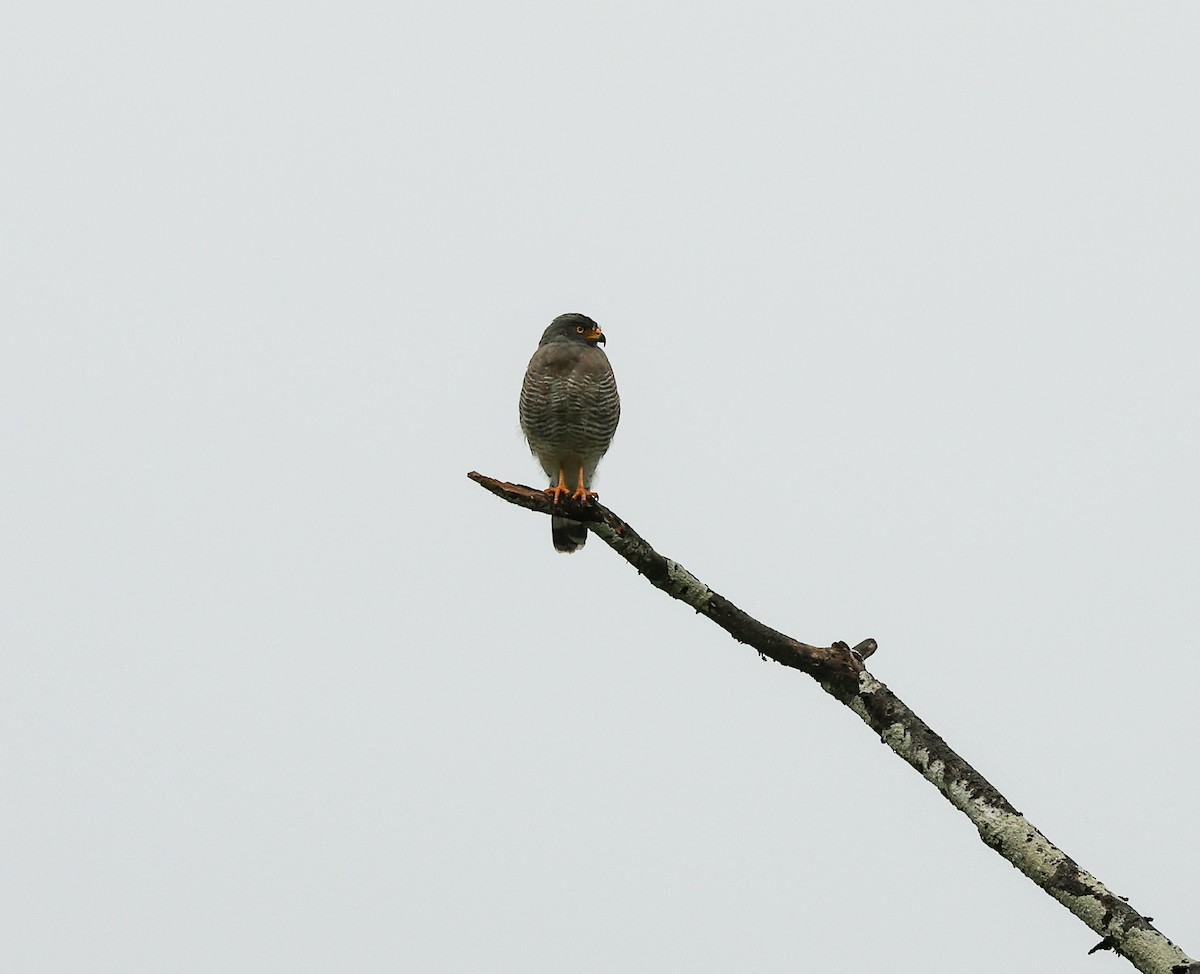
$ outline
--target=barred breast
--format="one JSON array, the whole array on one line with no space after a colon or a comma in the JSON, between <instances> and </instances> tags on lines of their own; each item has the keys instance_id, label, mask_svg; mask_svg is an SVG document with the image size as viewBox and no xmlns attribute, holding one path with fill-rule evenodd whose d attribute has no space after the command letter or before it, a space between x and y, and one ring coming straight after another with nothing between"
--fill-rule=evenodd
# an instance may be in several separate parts
<instances>
[{"instance_id":1,"label":"barred breast","mask_svg":"<svg viewBox=\"0 0 1200 974\"><path fill-rule=\"evenodd\" d=\"M599 461L610 445L619 421L620 404L614 375L606 355L599 347L560 343L541 346L531 359L522 386L520 401L521 426L531 448L552 482L556 482L560 467L565 469L570 479L581 465L589 482Z\"/></svg>"}]
</instances>

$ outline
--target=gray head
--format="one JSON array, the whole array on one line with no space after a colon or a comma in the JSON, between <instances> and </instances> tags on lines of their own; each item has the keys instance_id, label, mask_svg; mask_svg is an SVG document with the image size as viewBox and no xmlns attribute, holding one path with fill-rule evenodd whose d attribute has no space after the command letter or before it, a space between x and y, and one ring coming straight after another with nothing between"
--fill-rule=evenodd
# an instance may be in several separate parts
<instances>
[{"instance_id":1,"label":"gray head","mask_svg":"<svg viewBox=\"0 0 1200 974\"><path fill-rule=\"evenodd\" d=\"M543 333L539 346L554 342L575 342L592 345L598 344L603 345L606 341L601 329L593 319L578 313L568 313L556 317Z\"/></svg>"}]
</instances>

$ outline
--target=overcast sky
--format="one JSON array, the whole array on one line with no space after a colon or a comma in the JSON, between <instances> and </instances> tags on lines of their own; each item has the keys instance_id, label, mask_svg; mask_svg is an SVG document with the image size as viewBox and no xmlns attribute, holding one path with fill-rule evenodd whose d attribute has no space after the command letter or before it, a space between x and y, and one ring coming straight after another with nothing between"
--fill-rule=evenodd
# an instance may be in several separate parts
<instances>
[{"instance_id":1,"label":"overcast sky","mask_svg":"<svg viewBox=\"0 0 1200 974\"><path fill-rule=\"evenodd\" d=\"M1086 955L1099 938L982 844L967 821L809 678L767 662L651 587L595 537L577 556L554 553L547 519L504 504L465 479L467 470L542 485L517 425L517 390L542 329L559 312L582 311L602 323L623 399L622 424L596 484L604 501L663 552L763 621L808 642L879 640L871 668L1054 841L1196 956L1200 948L1196 687L1200 679L1200 460L1197 449L1200 270L1200 8L1195 4L738 3L44 3L9 6L1 19L0 346L0 968L23 972L477 971L481 972L1132 971L1114 954Z\"/></svg>"}]
</instances>

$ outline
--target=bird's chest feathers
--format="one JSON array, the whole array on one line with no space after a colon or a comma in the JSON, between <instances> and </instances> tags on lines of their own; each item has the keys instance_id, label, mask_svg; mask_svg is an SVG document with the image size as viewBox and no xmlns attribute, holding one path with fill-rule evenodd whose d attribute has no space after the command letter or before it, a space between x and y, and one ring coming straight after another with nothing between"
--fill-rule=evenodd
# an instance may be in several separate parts
<instances>
[{"instance_id":1,"label":"bird's chest feathers","mask_svg":"<svg viewBox=\"0 0 1200 974\"><path fill-rule=\"evenodd\" d=\"M597 369L603 368L603 354L592 348L556 348L552 347L547 349L541 367L543 374L558 380L581 382L590 381Z\"/></svg>"}]
</instances>

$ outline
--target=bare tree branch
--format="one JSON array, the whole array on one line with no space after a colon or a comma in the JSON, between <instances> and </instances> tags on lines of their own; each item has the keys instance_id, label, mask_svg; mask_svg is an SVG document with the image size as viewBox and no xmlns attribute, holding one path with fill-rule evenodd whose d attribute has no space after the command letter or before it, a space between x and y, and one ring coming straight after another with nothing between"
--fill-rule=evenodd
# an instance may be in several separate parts
<instances>
[{"instance_id":1,"label":"bare tree branch","mask_svg":"<svg viewBox=\"0 0 1200 974\"><path fill-rule=\"evenodd\" d=\"M877 649L875 641L867 638L853 648L840 642L827 647L811 646L766 626L717 593L676 562L657 553L633 528L599 503L552 502L542 490L499 481L471 471L469 478L506 501L543 514L566 513L582 522L658 588L689 605L765 657L810 674L832 696L855 712L893 751L913 767L978 828L981 839L1103 938L1092 950L1112 949L1144 974L1180 974L1200 970L1200 963L1190 959L1136 910L1057 848L889 689L868 672L863 661Z\"/></svg>"}]
</instances>

